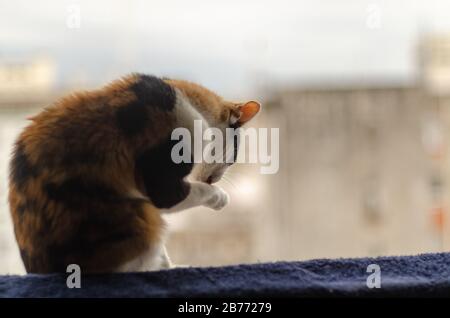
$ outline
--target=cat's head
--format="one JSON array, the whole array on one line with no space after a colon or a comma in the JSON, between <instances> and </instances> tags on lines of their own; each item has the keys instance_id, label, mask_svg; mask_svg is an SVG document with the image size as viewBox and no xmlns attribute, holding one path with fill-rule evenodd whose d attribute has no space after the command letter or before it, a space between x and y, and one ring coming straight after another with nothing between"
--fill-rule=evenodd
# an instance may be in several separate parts
<instances>
[{"instance_id":1,"label":"cat's head","mask_svg":"<svg viewBox=\"0 0 450 318\"><path fill-rule=\"evenodd\" d=\"M222 155L222 160L217 160L211 163L203 161L199 164L195 165L192 174L193 179L211 184L219 181L225 172L227 168L235 162L239 148L239 131L238 129L255 117L260 110L260 105L257 101L237 102L227 101L213 92L198 84L180 80L165 80L172 86L177 88L188 100L191 105L199 112L206 122L203 128L218 128L222 133L223 140ZM234 139L234 144L230 142L227 143L227 133L232 132L226 128L233 128L236 138L228 138L228 142ZM208 142L203 140L203 149L208 146Z\"/></svg>"}]
</instances>

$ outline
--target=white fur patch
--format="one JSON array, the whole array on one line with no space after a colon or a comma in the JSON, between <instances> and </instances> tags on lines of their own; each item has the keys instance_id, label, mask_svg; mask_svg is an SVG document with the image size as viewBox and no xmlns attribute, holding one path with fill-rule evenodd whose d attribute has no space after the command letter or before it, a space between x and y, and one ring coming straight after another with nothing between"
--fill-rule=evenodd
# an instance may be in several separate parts
<instances>
[{"instance_id":1,"label":"white fur patch","mask_svg":"<svg viewBox=\"0 0 450 318\"><path fill-rule=\"evenodd\" d=\"M137 272L154 271L171 268L172 264L167 254L164 244L164 239L161 242L154 246L150 248L134 259L120 266L115 272Z\"/></svg>"},{"instance_id":2,"label":"white fur patch","mask_svg":"<svg viewBox=\"0 0 450 318\"><path fill-rule=\"evenodd\" d=\"M238 117L233 114L231 114L230 119L230 124L233 125L237 123L240 117Z\"/></svg>"}]
</instances>

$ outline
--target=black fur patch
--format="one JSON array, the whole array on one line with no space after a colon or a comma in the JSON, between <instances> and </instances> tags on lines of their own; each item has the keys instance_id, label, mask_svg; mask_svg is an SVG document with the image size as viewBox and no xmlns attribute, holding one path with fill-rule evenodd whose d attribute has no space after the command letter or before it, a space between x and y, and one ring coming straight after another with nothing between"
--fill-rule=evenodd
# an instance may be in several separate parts
<instances>
[{"instance_id":1,"label":"black fur patch","mask_svg":"<svg viewBox=\"0 0 450 318\"><path fill-rule=\"evenodd\" d=\"M148 109L152 107L164 111L172 111L175 105L176 96L173 88L162 80L156 77L147 75L138 75L139 79L129 89L136 95L137 100L127 105L120 108L117 113L117 118L119 127L126 135L131 136L135 135L142 131L150 121Z\"/></svg>"},{"instance_id":2,"label":"black fur patch","mask_svg":"<svg viewBox=\"0 0 450 318\"><path fill-rule=\"evenodd\" d=\"M15 148L11 162L10 171L11 180L21 189L29 179L29 178L36 177L38 174L37 168L32 165L29 161L22 144L18 143Z\"/></svg>"},{"instance_id":3,"label":"black fur patch","mask_svg":"<svg viewBox=\"0 0 450 318\"><path fill-rule=\"evenodd\" d=\"M145 105L154 107L158 108L162 110L169 111L173 110L175 103L176 98L174 89L169 85L159 78L154 76L144 75L139 75L139 80L130 88L136 95L138 100Z\"/></svg>"},{"instance_id":4,"label":"black fur patch","mask_svg":"<svg viewBox=\"0 0 450 318\"><path fill-rule=\"evenodd\" d=\"M122 131L128 136L133 136L139 133L145 128L148 123L148 113L146 107L137 101L125 106L120 108L117 112L117 117L119 126Z\"/></svg>"},{"instance_id":5,"label":"black fur patch","mask_svg":"<svg viewBox=\"0 0 450 318\"><path fill-rule=\"evenodd\" d=\"M49 199L54 201L63 203L68 207L79 207L83 205L92 205L96 202L112 202L119 199L117 193L112 189L95 181L89 180L85 180L78 178L73 178L67 180L60 184L52 183L47 183L44 187Z\"/></svg>"},{"instance_id":6,"label":"black fur patch","mask_svg":"<svg viewBox=\"0 0 450 318\"><path fill-rule=\"evenodd\" d=\"M20 217L22 217L25 213L27 210L27 206L23 204L21 204L17 207L17 211Z\"/></svg>"},{"instance_id":7,"label":"black fur patch","mask_svg":"<svg viewBox=\"0 0 450 318\"><path fill-rule=\"evenodd\" d=\"M143 152L137 159L136 168L137 177L142 178L147 194L151 199L154 205L159 208L168 208L173 206L185 199L190 192L189 184L182 179L192 171L193 163L174 163L171 157L171 151L173 147L178 141L170 139L156 147Z\"/></svg>"}]
</instances>

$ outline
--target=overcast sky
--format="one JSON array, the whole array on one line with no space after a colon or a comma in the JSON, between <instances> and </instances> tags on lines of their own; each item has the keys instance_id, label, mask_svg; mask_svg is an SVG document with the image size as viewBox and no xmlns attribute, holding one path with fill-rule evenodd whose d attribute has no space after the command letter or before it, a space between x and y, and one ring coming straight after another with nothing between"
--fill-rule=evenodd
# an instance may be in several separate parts
<instances>
[{"instance_id":1,"label":"overcast sky","mask_svg":"<svg viewBox=\"0 0 450 318\"><path fill-rule=\"evenodd\" d=\"M416 47L421 34L450 31L450 1L440 0L397 0L377 1L355 0L292 1L282 0L264 1L260 0L242 1L235 0L219 1L204 0L138 1L70 1L50 0L38 1L0 0L0 56L6 58L44 54L53 58L58 65L58 81L65 83L82 79L93 84L101 83L131 71L137 71L195 80L224 93L237 96L244 95L253 87L272 83L352 81L359 82L378 80L408 81L414 78L416 70ZM80 28L73 28L75 9L80 8Z\"/></svg>"}]
</instances>

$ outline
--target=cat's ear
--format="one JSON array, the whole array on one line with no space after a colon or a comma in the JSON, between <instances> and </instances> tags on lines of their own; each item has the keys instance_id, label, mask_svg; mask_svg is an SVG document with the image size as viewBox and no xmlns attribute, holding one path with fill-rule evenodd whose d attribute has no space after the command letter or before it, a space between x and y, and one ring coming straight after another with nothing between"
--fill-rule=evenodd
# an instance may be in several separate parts
<instances>
[{"instance_id":1,"label":"cat's ear","mask_svg":"<svg viewBox=\"0 0 450 318\"><path fill-rule=\"evenodd\" d=\"M243 125L252 119L259 112L261 107L260 103L259 103L255 101L249 101L241 105L240 103L238 106L238 111L239 115L237 119L237 123L239 123L239 125Z\"/></svg>"}]
</instances>

